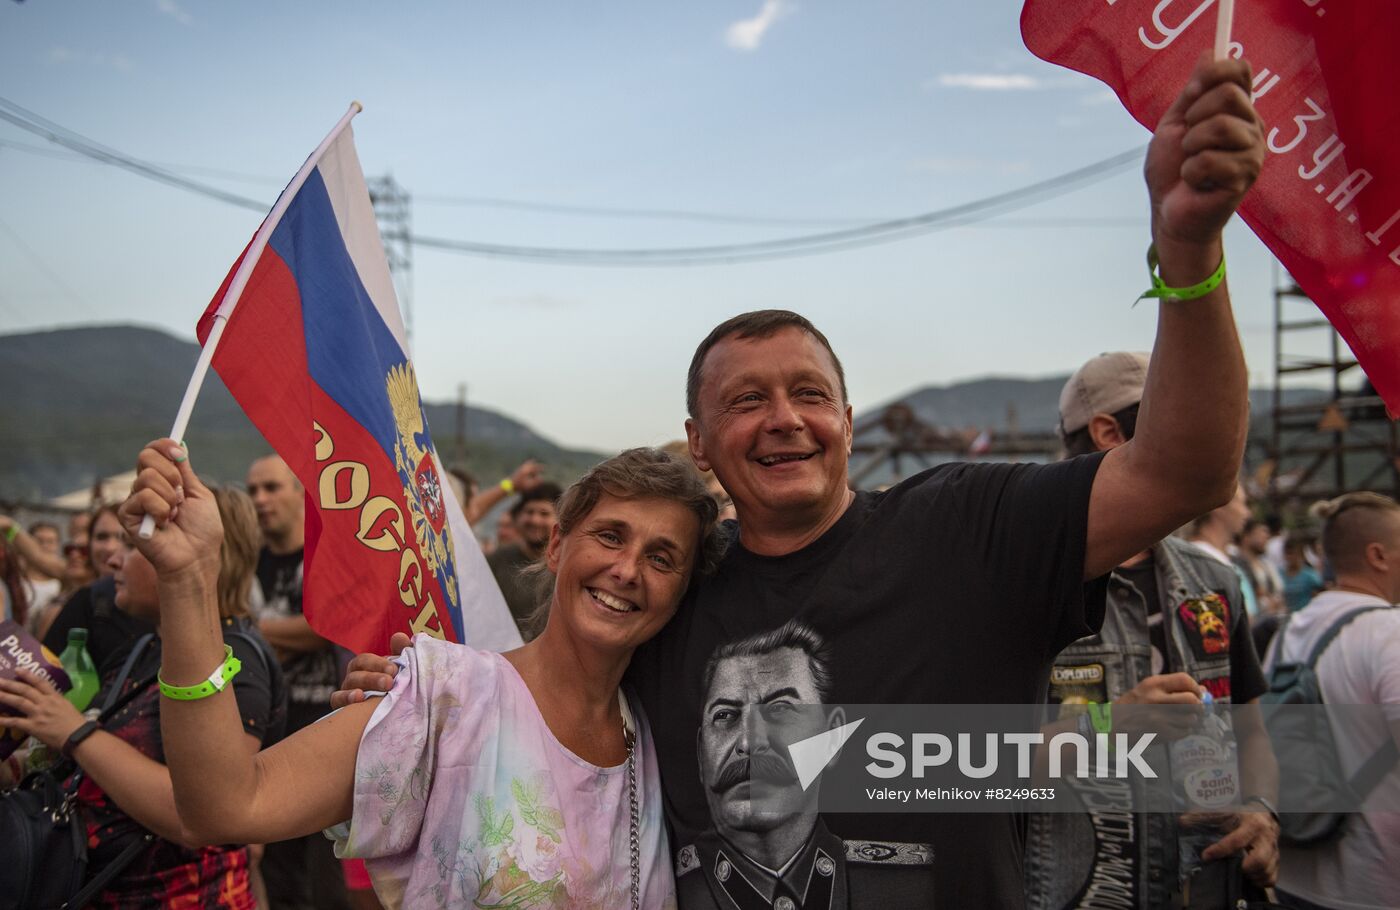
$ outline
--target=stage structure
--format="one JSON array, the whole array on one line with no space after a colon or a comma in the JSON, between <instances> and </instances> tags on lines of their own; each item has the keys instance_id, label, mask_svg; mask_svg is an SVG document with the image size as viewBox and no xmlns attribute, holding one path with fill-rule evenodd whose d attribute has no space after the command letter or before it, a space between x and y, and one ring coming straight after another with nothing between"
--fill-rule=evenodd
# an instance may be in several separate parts
<instances>
[{"instance_id":1,"label":"stage structure","mask_svg":"<svg viewBox=\"0 0 1400 910\"><path fill-rule=\"evenodd\" d=\"M1400 449L1396 422L1389 418L1382 401L1361 371L1349 347L1303 291L1276 264L1274 300L1274 385L1266 457L1253 473L1253 485L1266 496L1275 515L1307 508L1312 501L1366 489L1400 497ZM1302 387L1321 390L1321 394L1309 396Z\"/></svg>"},{"instance_id":2,"label":"stage structure","mask_svg":"<svg viewBox=\"0 0 1400 910\"><path fill-rule=\"evenodd\" d=\"M1059 458L1061 446L1058 435L1052 431L1020 431L1014 405L1008 405L1006 429L947 429L934 426L922 420L908 404L897 402L856 421L852 451L853 468L848 480L853 488L860 488L868 482L881 486L897 482L910 474L947 462L972 460L1049 462Z\"/></svg>"}]
</instances>

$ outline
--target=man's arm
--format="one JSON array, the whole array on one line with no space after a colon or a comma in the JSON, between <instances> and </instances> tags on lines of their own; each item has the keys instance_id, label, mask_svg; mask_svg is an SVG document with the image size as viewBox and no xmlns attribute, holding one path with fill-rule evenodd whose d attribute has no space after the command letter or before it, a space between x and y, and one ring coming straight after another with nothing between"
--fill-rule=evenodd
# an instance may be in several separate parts
<instances>
[{"instance_id":1,"label":"man's arm","mask_svg":"<svg viewBox=\"0 0 1400 910\"><path fill-rule=\"evenodd\" d=\"M10 544L26 561L28 565L52 578L62 579L66 568L64 557L47 552L18 522L9 516L0 514L0 532L10 540Z\"/></svg>"},{"instance_id":2,"label":"man's arm","mask_svg":"<svg viewBox=\"0 0 1400 910\"><path fill-rule=\"evenodd\" d=\"M510 495L502 485L495 485L479 492L464 505L464 512L468 522L473 527L499 503ZM542 483L542 474L539 464L531 459L526 459L511 475L512 492L525 492Z\"/></svg>"},{"instance_id":3,"label":"man's arm","mask_svg":"<svg viewBox=\"0 0 1400 910\"><path fill-rule=\"evenodd\" d=\"M1243 453L1248 421L1247 373L1225 283L1210 293L1190 301L1166 300L1159 305L1158 330L1133 440L1107 453L1097 473L1090 498L1084 578L1096 578L1191 519L1226 502L1233 493ZM1250 68L1244 61L1201 61L1184 90L1159 123L1147 155L1146 176L1152 203L1152 234L1160 262L1160 277L1170 287L1190 287L1214 273L1223 256L1222 230L1262 168L1263 126L1252 106Z\"/></svg>"},{"instance_id":4,"label":"man's arm","mask_svg":"<svg viewBox=\"0 0 1400 910\"><path fill-rule=\"evenodd\" d=\"M313 630L304 615L296 615L287 617L266 617L258 621L259 631L280 656L288 654L317 653L330 647L331 643Z\"/></svg>"}]
</instances>

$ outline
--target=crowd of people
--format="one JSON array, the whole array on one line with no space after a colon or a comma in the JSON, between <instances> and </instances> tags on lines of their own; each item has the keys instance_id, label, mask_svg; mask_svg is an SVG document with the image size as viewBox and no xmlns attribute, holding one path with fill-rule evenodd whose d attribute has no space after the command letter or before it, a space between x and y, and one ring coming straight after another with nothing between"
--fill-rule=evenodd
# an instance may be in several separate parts
<instances>
[{"instance_id":1,"label":"crowd of people","mask_svg":"<svg viewBox=\"0 0 1400 910\"><path fill-rule=\"evenodd\" d=\"M70 555L56 529L1 521L7 613L49 642L81 625L105 671L98 703L124 706L99 725L30 673L0 684L0 728L24 732L82 771L77 792L97 868L119 852L133 856L95 901L105 907L428 907L609 908L1124 907L1393 907L1400 903L1400 811L1400 766L1380 762L1400 736L1400 505L1376 493L1352 493L1318 506L1314 525L1282 531L1248 502L1239 481L1248 414L1245 368L1224 282L1221 231L1258 174L1264 146L1245 63L1204 61L1156 131L1146 164L1158 285L1165 290L1153 352L1101 354L1067 382L1058 407L1065 457L1051 464L947 463L877 491L852 490L847 471L853 424L842 363L823 332L798 313L767 309L724 320L698 345L687 374L685 441L678 451L633 448L603 462L561 491L533 461L484 491L464 476L458 498L471 521L504 507L488 563L527 644L500 655L422 635L349 660L301 615L304 490L279 456L257 459L243 491L205 486L182 444L161 439L142 449L131 497L69 529ZM820 813L813 793L767 802L753 791L759 774L797 779L785 740L753 721L789 717L808 705L1229 705L1243 773L1233 806L1203 819L1168 813ZM1276 666L1310 661L1328 702L1381 706L1374 720L1335 732L1345 755L1381 769L1370 789L1381 810L1353 812L1331 838L1305 847L1280 841L1278 765L1257 705Z\"/></svg>"}]
</instances>

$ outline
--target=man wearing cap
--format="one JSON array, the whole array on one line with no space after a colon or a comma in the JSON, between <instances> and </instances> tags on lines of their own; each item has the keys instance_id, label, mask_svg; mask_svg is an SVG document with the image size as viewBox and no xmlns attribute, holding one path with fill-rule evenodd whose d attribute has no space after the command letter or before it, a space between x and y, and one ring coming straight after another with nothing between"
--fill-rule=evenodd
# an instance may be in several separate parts
<instances>
[{"instance_id":1,"label":"man wearing cap","mask_svg":"<svg viewBox=\"0 0 1400 910\"><path fill-rule=\"evenodd\" d=\"M1253 703L1267 689L1252 642L1237 574L1189 543L1169 537L1124 562L1111 573L1104 621L1100 632L1077 640L1057 656L1052 669L1048 701L1066 715L1084 711L1087 704L1200 704L1207 692L1216 704ZM1048 813L1031 816L1026 855L1027 904L1031 910L1100 906L1110 895L1124 906L1152 908L1180 906L1183 873L1177 818L1171 814L1094 811L1081 814ZM1112 450L1133 437L1148 371L1149 354L1115 351L1091 359L1070 378L1060 398L1060 430L1068 457ZM1237 797L1255 810L1223 817L1224 835L1200 858L1213 868L1192 878L1192 906L1221 906L1225 903L1195 903L1235 874L1216 876L1220 860L1242 856L1244 873L1257 887L1271 886L1277 870L1277 826L1269 812L1276 798L1276 769L1261 725L1239 723L1236 728L1243 764L1254 772ZM1186 872L1195 864L1188 850Z\"/></svg>"}]
</instances>

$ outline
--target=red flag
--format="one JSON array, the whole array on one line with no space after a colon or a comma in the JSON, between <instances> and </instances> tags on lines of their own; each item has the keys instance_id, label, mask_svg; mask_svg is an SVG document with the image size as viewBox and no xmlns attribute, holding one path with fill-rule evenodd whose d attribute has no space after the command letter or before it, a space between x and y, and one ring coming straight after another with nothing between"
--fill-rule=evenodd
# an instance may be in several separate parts
<instances>
[{"instance_id":1,"label":"red flag","mask_svg":"<svg viewBox=\"0 0 1400 910\"><path fill-rule=\"evenodd\" d=\"M1347 0L1251 0L1236 6L1231 57L1246 57L1254 66L1256 107L1265 122L1269 152L1262 173L1239 210L1242 217L1344 337L1393 416L1400 411L1400 106L1394 99L1393 45L1400 34L1400 3ZM1027 0L1020 18L1025 45L1039 57L1098 78L1110 86L1137 120L1151 130L1179 92L1202 51L1213 46L1215 0L1161 0L1155 4L1122 0Z\"/></svg>"}]
</instances>

